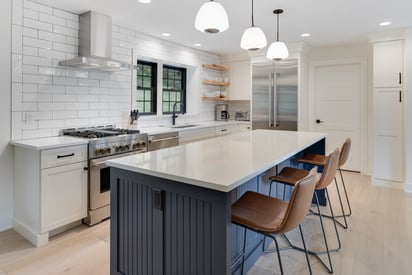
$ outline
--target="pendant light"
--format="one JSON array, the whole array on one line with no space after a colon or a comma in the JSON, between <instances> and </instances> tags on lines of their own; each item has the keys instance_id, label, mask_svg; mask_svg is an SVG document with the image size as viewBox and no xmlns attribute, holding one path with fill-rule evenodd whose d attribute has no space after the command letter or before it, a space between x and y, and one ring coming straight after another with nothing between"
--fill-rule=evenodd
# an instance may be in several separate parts
<instances>
[{"instance_id":1,"label":"pendant light","mask_svg":"<svg viewBox=\"0 0 412 275\"><path fill-rule=\"evenodd\" d=\"M195 22L195 28L201 32L212 33L217 33L222 32L228 29L229 25L228 18L227 14L223 6L218 2L211 0L211 1L204 3L199 10L196 17Z\"/></svg>"},{"instance_id":2,"label":"pendant light","mask_svg":"<svg viewBox=\"0 0 412 275\"><path fill-rule=\"evenodd\" d=\"M277 26L276 41L271 44L267 52L267 53L266 57L270 59L275 61L284 59L288 57L289 55L288 50L284 42L279 41L279 14L280 14L284 13L282 9L277 9L272 12L277 15Z\"/></svg>"},{"instance_id":3,"label":"pendant light","mask_svg":"<svg viewBox=\"0 0 412 275\"><path fill-rule=\"evenodd\" d=\"M267 45L267 41L264 33L260 27L256 27L254 24L254 0L252 0L252 23L251 27L247 28L244 32L241 39L241 48L246 50L255 51L263 48Z\"/></svg>"}]
</instances>

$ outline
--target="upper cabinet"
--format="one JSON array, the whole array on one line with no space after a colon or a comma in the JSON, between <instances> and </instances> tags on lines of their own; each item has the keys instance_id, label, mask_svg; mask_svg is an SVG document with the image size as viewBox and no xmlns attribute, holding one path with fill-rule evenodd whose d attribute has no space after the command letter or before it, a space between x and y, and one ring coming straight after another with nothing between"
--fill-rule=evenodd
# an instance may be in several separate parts
<instances>
[{"instance_id":1,"label":"upper cabinet","mask_svg":"<svg viewBox=\"0 0 412 275\"><path fill-rule=\"evenodd\" d=\"M227 88L228 100L251 100L251 64L250 60L243 60L241 61L233 61L225 65L230 67L230 71L226 73L231 82L231 86Z\"/></svg>"},{"instance_id":2,"label":"upper cabinet","mask_svg":"<svg viewBox=\"0 0 412 275\"><path fill-rule=\"evenodd\" d=\"M379 42L374 44L373 65L374 87L378 88L379 87L402 87L403 77L403 40L397 40L395 41L391 41Z\"/></svg>"}]
</instances>

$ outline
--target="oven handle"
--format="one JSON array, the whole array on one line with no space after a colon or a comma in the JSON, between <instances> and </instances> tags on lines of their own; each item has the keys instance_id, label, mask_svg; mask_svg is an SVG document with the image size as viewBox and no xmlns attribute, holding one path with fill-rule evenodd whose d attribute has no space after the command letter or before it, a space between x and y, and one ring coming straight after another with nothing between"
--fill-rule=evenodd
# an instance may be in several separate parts
<instances>
[{"instance_id":1,"label":"oven handle","mask_svg":"<svg viewBox=\"0 0 412 275\"><path fill-rule=\"evenodd\" d=\"M173 137L166 138L156 139L155 139L150 140L149 138L149 143L152 143L165 141L179 139L179 136L175 136Z\"/></svg>"},{"instance_id":2,"label":"oven handle","mask_svg":"<svg viewBox=\"0 0 412 275\"><path fill-rule=\"evenodd\" d=\"M105 161L100 161L102 162L91 162L91 166L94 167L105 166Z\"/></svg>"},{"instance_id":3,"label":"oven handle","mask_svg":"<svg viewBox=\"0 0 412 275\"><path fill-rule=\"evenodd\" d=\"M119 154L116 155L103 158L103 160L99 159L90 160L90 166L93 167L106 166L105 163L105 161L112 159L126 156L131 155L137 154L139 153L146 152L146 149L140 149L142 150L138 150L127 153Z\"/></svg>"}]
</instances>

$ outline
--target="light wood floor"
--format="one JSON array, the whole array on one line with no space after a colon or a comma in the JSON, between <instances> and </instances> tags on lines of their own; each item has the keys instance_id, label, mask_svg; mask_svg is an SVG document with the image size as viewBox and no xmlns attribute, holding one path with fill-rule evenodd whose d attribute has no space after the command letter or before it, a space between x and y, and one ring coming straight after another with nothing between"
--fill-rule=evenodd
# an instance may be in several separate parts
<instances>
[{"instance_id":1,"label":"light wood floor","mask_svg":"<svg viewBox=\"0 0 412 275\"><path fill-rule=\"evenodd\" d=\"M343 246L339 253L333 253L334 274L357 274L361 275L370 274L376 275L385 274L412 274L412 195L406 194L402 190L382 187L372 186L369 177L363 176L356 173L345 173L344 176L347 180L353 211L352 216L348 218L349 226L348 230L339 229ZM50 274L96 274L100 275L109 274L109 220L93 227L81 226L63 234L54 237L46 247L36 248L12 230L8 230L0 233L0 275L9 274L39 275ZM281 252L284 266L285 274L307 274L306 264L304 254L291 250ZM276 255L273 253L262 256L248 274L279 274ZM309 216L303 225L308 245L312 247L321 247L318 219L314 216ZM315 274L328 274L315 259L311 258L312 267ZM330 221L328 221L328 238L332 246L336 245ZM289 235L298 242L297 232L293 232ZM332 195L335 190L331 189Z\"/></svg>"}]
</instances>

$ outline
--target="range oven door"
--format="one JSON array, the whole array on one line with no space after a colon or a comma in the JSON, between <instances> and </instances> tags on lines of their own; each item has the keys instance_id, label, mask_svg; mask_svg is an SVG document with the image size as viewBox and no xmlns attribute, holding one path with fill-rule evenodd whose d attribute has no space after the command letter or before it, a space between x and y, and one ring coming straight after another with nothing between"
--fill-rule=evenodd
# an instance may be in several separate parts
<instances>
[{"instance_id":1,"label":"range oven door","mask_svg":"<svg viewBox=\"0 0 412 275\"><path fill-rule=\"evenodd\" d=\"M89 164L89 209L94 210L106 206L110 204L110 167L105 165L105 161L112 159L134 154L141 153L141 151L136 151L134 152L126 153L105 157L93 159L90 159Z\"/></svg>"}]
</instances>

